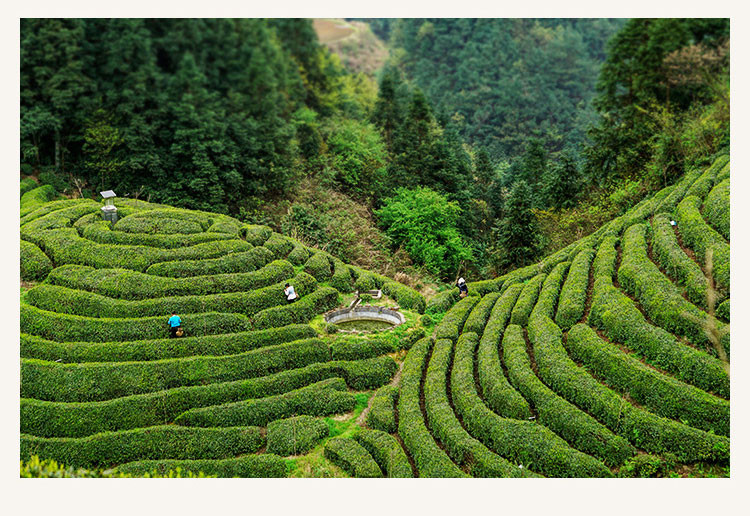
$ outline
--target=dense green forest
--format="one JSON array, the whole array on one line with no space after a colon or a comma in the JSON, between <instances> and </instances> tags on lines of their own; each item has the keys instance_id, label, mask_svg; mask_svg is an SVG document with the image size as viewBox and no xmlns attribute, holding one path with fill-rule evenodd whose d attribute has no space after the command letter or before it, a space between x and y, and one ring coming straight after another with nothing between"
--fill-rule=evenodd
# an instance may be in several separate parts
<instances>
[{"instance_id":1,"label":"dense green forest","mask_svg":"<svg viewBox=\"0 0 750 516\"><path fill-rule=\"evenodd\" d=\"M675 182L689 167L703 166L715 153L729 149L728 20L571 20L447 19L371 20L373 32L389 41L391 58L375 79L345 70L337 57L320 44L309 19L146 19L23 19L21 25L21 172L70 195L90 197L101 189L114 189L119 195L234 215L247 222L263 223L350 262L386 273L406 271L406 281L417 287L463 273L491 276L528 263L591 232L602 222L628 209L649 192Z\"/></svg>"}]
</instances>

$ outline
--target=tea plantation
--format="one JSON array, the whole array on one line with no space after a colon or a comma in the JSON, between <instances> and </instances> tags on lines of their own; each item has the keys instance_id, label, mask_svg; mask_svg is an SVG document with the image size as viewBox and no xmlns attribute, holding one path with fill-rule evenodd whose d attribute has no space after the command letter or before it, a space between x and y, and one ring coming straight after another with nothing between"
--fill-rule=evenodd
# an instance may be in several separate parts
<instances>
[{"instance_id":1,"label":"tea plantation","mask_svg":"<svg viewBox=\"0 0 750 516\"><path fill-rule=\"evenodd\" d=\"M437 294L427 302L419 293L391 279L359 269L262 226L247 225L227 216L129 200L116 200L120 219L114 226L102 220L98 201L55 199L52 188L22 185L21 230L21 460L52 459L68 467L155 476L177 471L209 476L271 477L302 476L411 477L595 477L667 475L704 467L728 475L730 411L729 258L729 159L723 155L708 169L695 171L584 238L536 264L495 279L469 283L470 296L460 300L456 289ZM394 330L364 335L333 334L320 315L351 300L353 290L382 289L390 306L398 305L408 321ZM166 320L173 311L181 316L186 336L170 340ZM301 299L288 305L282 292L286 282L293 284Z\"/></svg>"}]
</instances>

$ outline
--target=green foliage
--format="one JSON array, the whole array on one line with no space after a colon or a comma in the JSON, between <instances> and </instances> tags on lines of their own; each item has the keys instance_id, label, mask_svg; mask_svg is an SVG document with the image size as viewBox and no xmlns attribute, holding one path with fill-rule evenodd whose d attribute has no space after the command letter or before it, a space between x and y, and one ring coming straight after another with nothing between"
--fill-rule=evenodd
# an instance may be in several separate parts
<instances>
[{"instance_id":1,"label":"green foliage","mask_svg":"<svg viewBox=\"0 0 750 516\"><path fill-rule=\"evenodd\" d=\"M90 468L110 466L135 460L162 459L221 459L256 452L265 445L266 440L257 427L211 428L189 428L167 425L116 432L100 433L81 438L44 438L21 434L21 459L29 459L33 454L57 460L70 466Z\"/></svg>"},{"instance_id":2,"label":"green foliage","mask_svg":"<svg viewBox=\"0 0 750 516\"><path fill-rule=\"evenodd\" d=\"M718 232L706 224L699 210L702 202L697 197L691 196L685 198L678 206L676 214L679 230L685 244L694 250L698 259L705 265L709 251L712 255L713 273L714 278L718 284L726 289L730 289L730 249L729 245Z\"/></svg>"},{"instance_id":3,"label":"green foliage","mask_svg":"<svg viewBox=\"0 0 750 516\"><path fill-rule=\"evenodd\" d=\"M267 437L267 452L281 456L298 455L304 454L314 447L320 440L328 436L328 426L324 420L305 415L274 421L268 424Z\"/></svg>"},{"instance_id":4,"label":"green foliage","mask_svg":"<svg viewBox=\"0 0 750 516\"><path fill-rule=\"evenodd\" d=\"M234 458L214 460L152 460L136 461L120 465L116 468L116 472L142 477L145 473L153 471L160 476L167 476L172 470L183 471L190 475L194 473L203 472L207 475L219 477L266 478L285 478L287 474L287 466L285 461L280 457L270 454L260 454L256 455L246 455Z\"/></svg>"},{"instance_id":5,"label":"green foliage","mask_svg":"<svg viewBox=\"0 0 750 516\"><path fill-rule=\"evenodd\" d=\"M378 131L372 124L352 120L343 120L336 123L327 139L328 151L330 158L329 166L336 172L334 179L343 190L359 196L374 197L380 197L381 193L387 182L386 169L387 151Z\"/></svg>"},{"instance_id":6,"label":"green foliage","mask_svg":"<svg viewBox=\"0 0 750 516\"><path fill-rule=\"evenodd\" d=\"M330 357L327 345L319 339L307 339L265 347L238 354L215 357L211 356L199 356L143 362L126 362L71 364L62 364L34 359L21 359L21 396L52 401L95 401L162 390L182 386L196 385L207 382L219 382L264 376L288 369L302 367L312 363L329 361ZM91 385L85 390L81 390L80 385Z\"/></svg>"},{"instance_id":7,"label":"green foliage","mask_svg":"<svg viewBox=\"0 0 750 516\"><path fill-rule=\"evenodd\" d=\"M35 180L31 178L25 178L20 181L20 197L24 197L22 196L29 191L34 189L39 186Z\"/></svg>"},{"instance_id":8,"label":"green foliage","mask_svg":"<svg viewBox=\"0 0 750 516\"><path fill-rule=\"evenodd\" d=\"M454 271L463 260L472 259L472 251L462 240L456 227L461 209L453 202L447 201L444 196L427 188L420 187L411 190L403 189L398 190L397 195L386 202L384 206L376 212L387 234L396 246L403 246L416 263L423 265L429 270L446 277Z\"/></svg>"},{"instance_id":9,"label":"green foliage","mask_svg":"<svg viewBox=\"0 0 750 516\"><path fill-rule=\"evenodd\" d=\"M317 280L321 282L331 279L332 275L332 266L328 257L323 252L316 252L305 262L304 267L305 271L312 275Z\"/></svg>"},{"instance_id":10,"label":"green foliage","mask_svg":"<svg viewBox=\"0 0 750 516\"><path fill-rule=\"evenodd\" d=\"M634 456L621 466L618 476L624 478L643 478L666 477L668 472L675 467L675 459L673 455L667 454L663 457L656 456L648 454L644 454Z\"/></svg>"},{"instance_id":11,"label":"green foliage","mask_svg":"<svg viewBox=\"0 0 750 516\"><path fill-rule=\"evenodd\" d=\"M491 312L496 302L500 296L499 292L494 292L484 296L473 308L466 320L462 332L474 332L481 336L489 318Z\"/></svg>"},{"instance_id":12,"label":"green foliage","mask_svg":"<svg viewBox=\"0 0 750 516\"><path fill-rule=\"evenodd\" d=\"M93 470L81 468L75 468L58 463L54 460L48 459L41 460L38 455L32 455L28 461L21 461L20 472L20 478L132 478L134 475L108 470L104 471L100 470ZM169 470L163 473L155 471L149 472L142 472L139 476L151 478L157 478L161 477L170 478L204 478L209 477L201 472L195 473L190 471L184 472L179 467L175 470Z\"/></svg>"},{"instance_id":13,"label":"green foliage","mask_svg":"<svg viewBox=\"0 0 750 516\"><path fill-rule=\"evenodd\" d=\"M175 419L175 423L180 425L209 427L220 426L234 426L242 420L246 424L265 425L278 419L288 418L294 414L320 416L348 412L354 408L355 402L354 395L346 391L346 384L342 378L332 378L284 394L203 408L196 408L188 410Z\"/></svg>"},{"instance_id":14,"label":"green foliage","mask_svg":"<svg viewBox=\"0 0 750 516\"><path fill-rule=\"evenodd\" d=\"M455 342L461 334L465 323L475 305L480 301L477 297L467 297L460 301L444 315L441 321L437 326L434 333L435 339L448 339Z\"/></svg>"},{"instance_id":15,"label":"green foliage","mask_svg":"<svg viewBox=\"0 0 750 516\"><path fill-rule=\"evenodd\" d=\"M361 478L378 478L383 476L383 472L368 451L353 439L337 438L333 438L325 443L324 453L326 458L346 471L354 477Z\"/></svg>"},{"instance_id":16,"label":"green foliage","mask_svg":"<svg viewBox=\"0 0 750 516\"><path fill-rule=\"evenodd\" d=\"M589 283L589 270L595 255L595 251L591 249L580 251L573 260L569 273L562 288L560 295L560 299L555 317L555 321L562 329L566 330L581 319L584 313L587 294L587 290Z\"/></svg>"},{"instance_id":17,"label":"green foliage","mask_svg":"<svg viewBox=\"0 0 750 516\"><path fill-rule=\"evenodd\" d=\"M411 466L403 449L397 440L387 433L376 430L368 430L364 429L354 437L360 445L365 448L377 463L388 478L413 478L413 474Z\"/></svg>"},{"instance_id":18,"label":"green foliage","mask_svg":"<svg viewBox=\"0 0 750 516\"><path fill-rule=\"evenodd\" d=\"M511 314L510 323L525 326L528 319L537 301L538 296L546 278L546 274L542 274L537 275L525 284L520 294Z\"/></svg>"},{"instance_id":19,"label":"green foliage","mask_svg":"<svg viewBox=\"0 0 750 516\"><path fill-rule=\"evenodd\" d=\"M521 179L512 186L506 204L505 217L496 229L498 246L500 255L499 263L501 268L520 267L529 264L536 258L540 249L540 240L538 224L534 215L531 210L532 206L532 194L528 184Z\"/></svg>"},{"instance_id":20,"label":"green foliage","mask_svg":"<svg viewBox=\"0 0 750 516\"><path fill-rule=\"evenodd\" d=\"M57 193L54 187L50 185L43 185L29 190L20 197L21 217L38 208L43 204L54 199Z\"/></svg>"},{"instance_id":21,"label":"green foliage","mask_svg":"<svg viewBox=\"0 0 750 516\"><path fill-rule=\"evenodd\" d=\"M215 258L196 260L185 260L167 261L153 264L146 269L146 273L150 275L180 278L218 274L249 272L260 268L273 260L273 254L264 247L255 247L249 250L231 253Z\"/></svg>"},{"instance_id":22,"label":"green foliage","mask_svg":"<svg viewBox=\"0 0 750 516\"><path fill-rule=\"evenodd\" d=\"M101 402L87 403L60 403L21 398L21 432L44 437L81 437L99 432L130 429L172 423L176 417L188 409L242 401L252 398L261 398L278 395L331 378L344 378L351 389L360 390L372 389L383 385L389 381L398 368L394 360L389 356L354 362L317 362L301 368L287 370L263 377L226 382L175 388L150 393L117 398Z\"/></svg>"},{"instance_id":23,"label":"green foliage","mask_svg":"<svg viewBox=\"0 0 750 516\"><path fill-rule=\"evenodd\" d=\"M706 198L703 209L703 214L707 222L713 227L725 238L729 241L730 233L730 183L729 179L725 179L714 187Z\"/></svg>"},{"instance_id":24,"label":"green foliage","mask_svg":"<svg viewBox=\"0 0 750 516\"><path fill-rule=\"evenodd\" d=\"M258 312L253 316L253 327L257 329L270 328L309 322L317 315L333 308L338 305L339 293L331 287L324 287L316 290L297 301L293 303L280 306L274 306Z\"/></svg>"},{"instance_id":25,"label":"green foliage","mask_svg":"<svg viewBox=\"0 0 750 516\"><path fill-rule=\"evenodd\" d=\"M32 243L20 240L20 276L22 281L39 281L44 280L53 268L53 264L49 259L37 246Z\"/></svg>"},{"instance_id":26,"label":"green foliage","mask_svg":"<svg viewBox=\"0 0 750 516\"><path fill-rule=\"evenodd\" d=\"M427 428L420 407L420 385L427 355L430 349L431 344L429 340L425 338L417 342L411 349L404 362L402 373L398 409L399 418L398 425L398 432L403 441L406 448L414 460L419 476L429 478L464 477L465 475L450 459L446 453L437 444Z\"/></svg>"},{"instance_id":27,"label":"green foliage","mask_svg":"<svg viewBox=\"0 0 750 516\"><path fill-rule=\"evenodd\" d=\"M399 390L397 386L389 385L385 385L377 390L370 401L370 405L366 420L367 426L375 430L379 430L389 434L397 432L396 415L396 404L398 400Z\"/></svg>"}]
</instances>

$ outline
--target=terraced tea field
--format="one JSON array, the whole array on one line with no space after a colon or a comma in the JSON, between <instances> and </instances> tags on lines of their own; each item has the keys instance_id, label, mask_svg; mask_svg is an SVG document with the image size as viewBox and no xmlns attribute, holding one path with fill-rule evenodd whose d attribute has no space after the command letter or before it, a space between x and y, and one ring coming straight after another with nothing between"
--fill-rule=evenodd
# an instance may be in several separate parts
<instances>
[{"instance_id":1,"label":"terraced tea field","mask_svg":"<svg viewBox=\"0 0 750 516\"><path fill-rule=\"evenodd\" d=\"M729 464L729 292L729 161L722 156L709 169L688 173L681 182L656 194L589 236L533 265L492 280L469 283L470 296L459 301L457 290L442 292L426 302L418 292L387 278L356 268L262 226L250 226L225 216L125 200L117 201L120 219L113 227L101 220L99 203L89 200L49 200L45 187L30 190L21 200L21 275L30 284L21 297L21 459L36 455L78 467L107 468L134 474L177 468L221 476L306 476L304 465L323 465L318 474L369 477L597 477L640 475L668 464L669 471L689 470L697 464L722 470ZM320 314L343 304L353 290L379 289L406 314L407 323L389 332L357 336L330 333ZM169 340L166 321L172 310L181 315L187 336ZM302 298L288 306L281 291L290 282Z\"/></svg>"}]
</instances>

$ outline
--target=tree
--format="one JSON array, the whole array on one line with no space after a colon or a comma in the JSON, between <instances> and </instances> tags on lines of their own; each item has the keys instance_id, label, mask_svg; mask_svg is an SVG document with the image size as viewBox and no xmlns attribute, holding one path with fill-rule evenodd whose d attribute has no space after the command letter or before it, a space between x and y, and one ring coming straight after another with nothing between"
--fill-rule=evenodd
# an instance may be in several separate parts
<instances>
[{"instance_id":1,"label":"tree","mask_svg":"<svg viewBox=\"0 0 750 516\"><path fill-rule=\"evenodd\" d=\"M449 201L442 195L424 186L412 189L399 188L395 197L387 200L382 208L375 211L380 223L395 246L402 246L417 264L424 265L427 269L443 278L451 277L463 260L472 259L472 250L462 240L457 227L458 218L461 213L460 207L454 202Z\"/></svg>"},{"instance_id":2,"label":"tree","mask_svg":"<svg viewBox=\"0 0 750 516\"><path fill-rule=\"evenodd\" d=\"M515 183L510 192L506 204L505 217L496 229L497 240L500 257L499 261L502 268L518 267L530 264L537 258L540 248L540 234L537 221L532 211L532 196L531 191L527 183L522 180Z\"/></svg>"},{"instance_id":3,"label":"tree","mask_svg":"<svg viewBox=\"0 0 750 516\"><path fill-rule=\"evenodd\" d=\"M558 210L575 207L580 190L582 185L577 162L571 151L567 150L560 155L560 159L549 168L543 182L543 188L545 205Z\"/></svg>"},{"instance_id":4,"label":"tree","mask_svg":"<svg viewBox=\"0 0 750 516\"><path fill-rule=\"evenodd\" d=\"M123 139L118 128L112 126L111 118L105 111L100 109L94 113L85 131L83 150L86 158L84 163L90 174L90 178L99 178L99 187L102 191L110 188L110 181L115 178L125 162L116 158L116 148L123 144Z\"/></svg>"}]
</instances>

